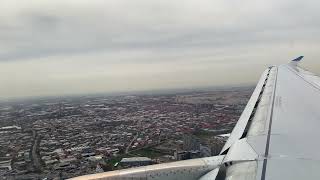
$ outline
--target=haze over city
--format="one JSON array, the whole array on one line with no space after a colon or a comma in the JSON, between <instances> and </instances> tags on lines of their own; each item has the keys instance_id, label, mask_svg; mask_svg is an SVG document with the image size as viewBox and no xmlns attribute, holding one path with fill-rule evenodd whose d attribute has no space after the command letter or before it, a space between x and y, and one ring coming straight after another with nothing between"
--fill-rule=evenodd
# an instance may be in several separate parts
<instances>
[{"instance_id":1,"label":"haze over city","mask_svg":"<svg viewBox=\"0 0 320 180\"><path fill-rule=\"evenodd\" d=\"M34 1L2 0L0 8L0 99L5 98L32 96L44 96L143 90L182 88L189 88L251 84L255 84L263 70L270 65L285 63L299 55L306 55L304 66L316 73L320 72L319 57L318 49L320 45L317 33L320 27L317 21L320 17L318 1L278 1L274 0L266 1L249 0L245 1L204 0L200 1L192 0L163 0L159 1L141 0L134 1L126 0L110 0L106 1L94 0L48 1L50 0Z\"/></svg>"}]
</instances>

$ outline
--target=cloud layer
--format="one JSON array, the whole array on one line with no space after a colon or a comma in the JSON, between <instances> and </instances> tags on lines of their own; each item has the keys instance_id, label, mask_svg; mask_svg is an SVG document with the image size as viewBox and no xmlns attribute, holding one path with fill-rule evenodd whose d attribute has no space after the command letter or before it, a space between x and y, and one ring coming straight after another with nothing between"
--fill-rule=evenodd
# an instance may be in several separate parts
<instances>
[{"instance_id":1,"label":"cloud layer","mask_svg":"<svg viewBox=\"0 0 320 180\"><path fill-rule=\"evenodd\" d=\"M54 1L44 0L40 1L32 0L26 1L2 0L0 8L0 98L11 97L53 95L122 91L211 86L255 83L263 69L272 64L285 63L294 57L302 54L306 56L305 66L316 72L320 72L320 65L317 61L319 55L318 50L320 46L318 33L320 28L319 22L320 14L317 9L320 5L318 1L307 1L288 0L280 1L272 0L268 1L252 0L241 1L235 0L201 0L163 0L159 1L149 0L139 0L135 1L125 0L84 0Z\"/></svg>"}]
</instances>

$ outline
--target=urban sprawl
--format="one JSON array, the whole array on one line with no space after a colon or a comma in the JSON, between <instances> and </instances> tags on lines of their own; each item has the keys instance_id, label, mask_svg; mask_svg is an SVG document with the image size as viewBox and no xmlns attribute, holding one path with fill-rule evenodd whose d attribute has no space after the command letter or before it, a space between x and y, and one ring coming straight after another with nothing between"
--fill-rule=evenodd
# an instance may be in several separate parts
<instances>
[{"instance_id":1,"label":"urban sprawl","mask_svg":"<svg viewBox=\"0 0 320 180\"><path fill-rule=\"evenodd\" d=\"M93 96L33 99L0 103L0 176L4 179L62 179L87 174L103 172L125 168L195 158L211 156L219 153L228 136L224 135L230 133L246 104L252 92L252 88L234 88L230 89L191 92L128 95L106 96Z\"/></svg>"}]
</instances>

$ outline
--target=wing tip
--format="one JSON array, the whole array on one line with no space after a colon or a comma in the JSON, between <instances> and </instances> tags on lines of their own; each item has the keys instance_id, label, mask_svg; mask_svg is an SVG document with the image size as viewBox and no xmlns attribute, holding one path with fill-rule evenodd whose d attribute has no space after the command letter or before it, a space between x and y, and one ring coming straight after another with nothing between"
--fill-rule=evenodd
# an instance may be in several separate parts
<instances>
[{"instance_id":1,"label":"wing tip","mask_svg":"<svg viewBox=\"0 0 320 180\"><path fill-rule=\"evenodd\" d=\"M300 62L304 57L305 56L300 56L292 60L292 62Z\"/></svg>"}]
</instances>

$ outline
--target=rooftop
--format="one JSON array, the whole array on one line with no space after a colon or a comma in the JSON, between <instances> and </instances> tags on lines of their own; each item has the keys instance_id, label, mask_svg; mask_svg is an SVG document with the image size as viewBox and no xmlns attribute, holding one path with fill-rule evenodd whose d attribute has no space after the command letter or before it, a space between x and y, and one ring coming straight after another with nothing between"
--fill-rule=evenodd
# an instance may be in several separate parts
<instances>
[{"instance_id":1,"label":"rooftop","mask_svg":"<svg viewBox=\"0 0 320 180\"><path fill-rule=\"evenodd\" d=\"M123 163L124 162L130 162L145 161L151 161L151 159L147 157L134 157L130 158L124 158L120 161Z\"/></svg>"}]
</instances>

